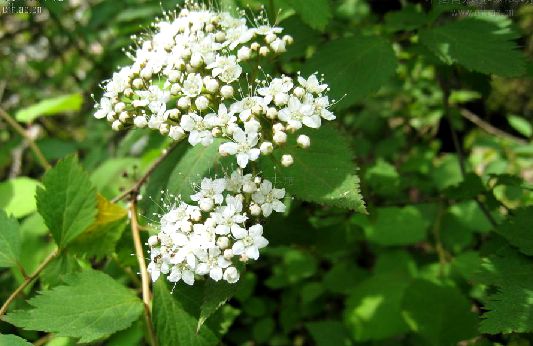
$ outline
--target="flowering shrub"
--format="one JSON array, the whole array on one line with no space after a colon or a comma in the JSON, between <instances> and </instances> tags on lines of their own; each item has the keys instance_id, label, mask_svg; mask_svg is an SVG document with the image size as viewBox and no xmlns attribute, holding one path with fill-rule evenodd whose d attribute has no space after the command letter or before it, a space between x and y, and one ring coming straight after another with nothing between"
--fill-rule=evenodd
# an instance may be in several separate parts
<instances>
[{"instance_id":1,"label":"flowering shrub","mask_svg":"<svg viewBox=\"0 0 533 346\"><path fill-rule=\"evenodd\" d=\"M532 84L530 79L533 41L533 13L526 1L182 0L67 0L63 1L8 1L0 16L0 286L0 345L197 345L528 345L533 331L533 237Z\"/></svg>"}]
</instances>

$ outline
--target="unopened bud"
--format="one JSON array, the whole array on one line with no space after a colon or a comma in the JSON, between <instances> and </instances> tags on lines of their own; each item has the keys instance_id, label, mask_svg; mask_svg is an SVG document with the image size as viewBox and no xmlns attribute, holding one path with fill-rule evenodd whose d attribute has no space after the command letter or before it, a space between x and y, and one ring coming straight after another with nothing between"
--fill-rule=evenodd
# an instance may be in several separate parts
<instances>
[{"instance_id":1,"label":"unopened bud","mask_svg":"<svg viewBox=\"0 0 533 346\"><path fill-rule=\"evenodd\" d=\"M286 154L282 156L281 160L281 164L285 167L287 167L291 166L294 162L292 155L288 154Z\"/></svg>"}]
</instances>

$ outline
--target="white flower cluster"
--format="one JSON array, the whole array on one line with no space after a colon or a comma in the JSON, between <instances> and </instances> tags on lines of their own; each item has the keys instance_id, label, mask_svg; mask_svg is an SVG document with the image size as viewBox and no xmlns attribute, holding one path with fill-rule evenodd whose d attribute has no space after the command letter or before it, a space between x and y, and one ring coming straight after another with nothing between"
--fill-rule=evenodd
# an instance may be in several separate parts
<instances>
[{"instance_id":1,"label":"white flower cluster","mask_svg":"<svg viewBox=\"0 0 533 346\"><path fill-rule=\"evenodd\" d=\"M265 15L259 15L249 27L245 18L236 18L226 12L219 12L194 4L190 4L187 8L154 24L154 34L138 41L138 48L129 54L134 64L122 68L105 83L103 97L96 106L95 118L107 118L115 130L131 127L148 127L177 140L187 138L191 145L201 144L206 146L212 143L215 137L226 138L226 142L218 147L221 155L235 155L239 166L244 168L262 154L267 155L277 146L286 144L288 134L305 127L320 128L322 119L331 120L336 118L329 110L330 101L324 93L329 88L314 75L306 78L300 76L296 79L286 76L273 79L263 73L264 79L251 80L244 91L238 83L244 79L243 72L246 63L258 63L258 58L272 54L283 53L293 39L287 35L281 36L282 28L270 25ZM300 147L305 148L310 145L310 138L302 134L297 141ZM285 167L293 163L291 155L284 155L281 162Z\"/></svg>"},{"instance_id":2,"label":"white flower cluster","mask_svg":"<svg viewBox=\"0 0 533 346\"><path fill-rule=\"evenodd\" d=\"M208 276L215 281L224 280L232 284L239 280L240 274L234 262L239 261L245 262L259 259L259 250L267 245L268 241L263 236L263 228L259 221L260 216L269 217L273 211L284 212L286 207L281 201L285 195L284 189L275 189L270 181L250 174L244 175L239 168L227 177L216 179L204 178L197 193L190 196L194 204L187 204L178 197L173 203L163 206L169 211L160 217L160 233L147 239L150 247L151 261L147 268L154 282L161 274L166 275L169 281L175 283L181 280L190 285L194 284L196 276Z\"/></svg>"}]
</instances>

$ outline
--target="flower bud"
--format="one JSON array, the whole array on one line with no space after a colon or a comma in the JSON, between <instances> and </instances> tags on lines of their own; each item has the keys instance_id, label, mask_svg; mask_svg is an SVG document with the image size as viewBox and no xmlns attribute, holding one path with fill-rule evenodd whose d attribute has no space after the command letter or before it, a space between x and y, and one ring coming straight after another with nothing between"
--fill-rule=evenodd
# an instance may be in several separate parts
<instances>
[{"instance_id":1,"label":"flower bud","mask_svg":"<svg viewBox=\"0 0 533 346\"><path fill-rule=\"evenodd\" d=\"M261 154L266 155L271 154L273 150L273 144L270 142L263 142L262 144L261 142L260 148Z\"/></svg>"},{"instance_id":2,"label":"flower bud","mask_svg":"<svg viewBox=\"0 0 533 346\"><path fill-rule=\"evenodd\" d=\"M265 42L269 44L273 42L275 39L276 41L277 36L273 33L268 33L265 37Z\"/></svg>"},{"instance_id":3,"label":"flower bud","mask_svg":"<svg viewBox=\"0 0 533 346\"><path fill-rule=\"evenodd\" d=\"M260 207L256 203L252 203L250 206L250 214L253 216L260 216L262 211Z\"/></svg>"},{"instance_id":4,"label":"flower bud","mask_svg":"<svg viewBox=\"0 0 533 346\"><path fill-rule=\"evenodd\" d=\"M287 135L285 132L281 131L275 131L273 135L273 140L277 145L281 145L286 143L287 139Z\"/></svg>"},{"instance_id":5,"label":"flower bud","mask_svg":"<svg viewBox=\"0 0 533 346\"><path fill-rule=\"evenodd\" d=\"M114 112L109 112L106 116L107 121L111 122L115 120L116 120L116 113Z\"/></svg>"},{"instance_id":6,"label":"flower bud","mask_svg":"<svg viewBox=\"0 0 533 346\"><path fill-rule=\"evenodd\" d=\"M274 132L281 131L285 131L285 126L281 123L277 123L273 125L273 130Z\"/></svg>"},{"instance_id":7,"label":"flower bud","mask_svg":"<svg viewBox=\"0 0 533 346\"><path fill-rule=\"evenodd\" d=\"M168 75L168 80L172 82L176 82L180 77L181 73L179 71L175 70L171 70Z\"/></svg>"},{"instance_id":8,"label":"flower bud","mask_svg":"<svg viewBox=\"0 0 533 346\"><path fill-rule=\"evenodd\" d=\"M151 78L152 76L152 70L150 68L146 67L141 70L140 75L142 78L147 80Z\"/></svg>"},{"instance_id":9,"label":"flower bud","mask_svg":"<svg viewBox=\"0 0 533 346\"><path fill-rule=\"evenodd\" d=\"M148 244L151 248L152 247L156 246L159 242L159 240L157 236L155 235L153 235L148 238Z\"/></svg>"},{"instance_id":10,"label":"flower bud","mask_svg":"<svg viewBox=\"0 0 533 346\"><path fill-rule=\"evenodd\" d=\"M134 88L138 89L142 88L142 87L144 84L144 82L142 81L143 80L138 78L133 80L132 84Z\"/></svg>"},{"instance_id":11,"label":"flower bud","mask_svg":"<svg viewBox=\"0 0 533 346\"><path fill-rule=\"evenodd\" d=\"M264 56L268 55L269 51L269 48L265 46L261 46L263 47L260 47L259 52L260 55Z\"/></svg>"},{"instance_id":12,"label":"flower bud","mask_svg":"<svg viewBox=\"0 0 533 346\"><path fill-rule=\"evenodd\" d=\"M172 126L170 129L169 133L169 137L177 141L183 139L181 138L185 137L185 133L181 127L179 126Z\"/></svg>"},{"instance_id":13,"label":"flower bud","mask_svg":"<svg viewBox=\"0 0 533 346\"><path fill-rule=\"evenodd\" d=\"M120 113L124 110L126 106L124 102L118 102L116 105L115 103L114 110L116 113Z\"/></svg>"},{"instance_id":14,"label":"flower bud","mask_svg":"<svg viewBox=\"0 0 533 346\"><path fill-rule=\"evenodd\" d=\"M236 268L231 266L231 267L226 268L223 275L223 279L229 283L236 283L239 279L240 278L239 273Z\"/></svg>"},{"instance_id":15,"label":"flower bud","mask_svg":"<svg viewBox=\"0 0 533 346\"><path fill-rule=\"evenodd\" d=\"M199 206L202 211L207 212L211 211L213 209L214 205L214 203L212 199L210 198L204 198L199 201Z\"/></svg>"},{"instance_id":16,"label":"flower bud","mask_svg":"<svg viewBox=\"0 0 533 346\"><path fill-rule=\"evenodd\" d=\"M245 181L242 188L244 193L252 193L256 191L257 191L257 187L255 183L251 181Z\"/></svg>"},{"instance_id":17,"label":"flower bud","mask_svg":"<svg viewBox=\"0 0 533 346\"><path fill-rule=\"evenodd\" d=\"M143 128L147 126L148 123L145 117L143 116L138 116L134 118L134 125L139 128Z\"/></svg>"},{"instance_id":18,"label":"flower bud","mask_svg":"<svg viewBox=\"0 0 533 346\"><path fill-rule=\"evenodd\" d=\"M219 84L217 80L212 78L210 78L206 81L204 81L205 86L207 91L211 93L215 93L218 89L219 88Z\"/></svg>"},{"instance_id":19,"label":"flower bud","mask_svg":"<svg viewBox=\"0 0 533 346\"><path fill-rule=\"evenodd\" d=\"M310 138L306 135L299 135L297 139L297 142L298 146L304 149L308 148L309 147L311 143Z\"/></svg>"},{"instance_id":20,"label":"flower bud","mask_svg":"<svg viewBox=\"0 0 533 346\"><path fill-rule=\"evenodd\" d=\"M276 53L282 53L286 51L286 45L284 41L280 39L276 39L275 41L270 44L271 49Z\"/></svg>"},{"instance_id":21,"label":"flower bud","mask_svg":"<svg viewBox=\"0 0 533 346\"><path fill-rule=\"evenodd\" d=\"M177 103L177 107L181 109L187 109L191 106L191 102L189 98L187 97L182 97L178 99Z\"/></svg>"},{"instance_id":22,"label":"flower bud","mask_svg":"<svg viewBox=\"0 0 533 346\"><path fill-rule=\"evenodd\" d=\"M232 249L226 249L225 251L224 249L223 255L225 259L230 260L234 255Z\"/></svg>"},{"instance_id":23,"label":"flower bud","mask_svg":"<svg viewBox=\"0 0 533 346\"><path fill-rule=\"evenodd\" d=\"M112 128L114 131L118 131L122 129L123 127L122 121L121 123L120 120L114 120L112 124Z\"/></svg>"},{"instance_id":24,"label":"flower bud","mask_svg":"<svg viewBox=\"0 0 533 346\"><path fill-rule=\"evenodd\" d=\"M260 48L260 44L256 42L253 42L250 47L252 49L250 50L256 51Z\"/></svg>"},{"instance_id":25,"label":"flower bud","mask_svg":"<svg viewBox=\"0 0 533 346\"><path fill-rule=\"evenodd\" d=\"M224 236L217 238L216 245L221 249L227 249L229 245L229 238Z\"/></svg>"},{"instance_id":26,"label":"flower bud","mask_svg":"<svg viewBox=\"0 0 533 346\"><path fill-rule=\"evenodd\" d=\"M237 55L239 60L247 60L249 59L251 55L251 51L249 47L243 46L238 50Z\"/></svg>"},{"instance_id":27,"label":"flower bud","mask_svg":"<svg viewBox=\"0 0 533 346\"><path fill-rule=\"evenodd\" d=\"M200 67L203 63L203 59L201 55L194 53L196 54L192 54L191 58L190 63L192 67L196 68Z\"/></svg>"},{"instance_id":28,"label":"flower bud","mask_svg":"<svg viewBox=\"0 0 533 346\"><path fill-rule=\"evenodd\" d=\"M274 98L274 102L277 106L281 106L287 104L289 99L289 95L285 93L278 93L280 94L276 94Z\"/></svg>"},{"instance_id":29,"label":"flower bud","mask_svg":"<svg viewBox=\"0 0 533 346\"><path fill-rule=\"evenodd\" d=\"M233 96L234 92L234 90L232 86L228 85L225 85L221 87L220 91L221 95L225 98L230 98Z\"/></svg>"},{"instance_id":30,"label":"flower bud","mask_svg":"<svg viewBox=\"0 0 533 346\"><path fill-rule=\"evenodd\" d=\"M272 120L277 118L278 111L273 107L271 107L267 109L266 116L267 118L272 119Z\"/></svg>"},{"instance_id":31,"label":"flower bud","mask_svg":"<svg viewBox=\"0 0 533 346\"><path fill-rule=\"evenodd\" d=\"M290 44L289 45L293 43L294 41L293 37L289 35L284 35L282 38L285 43L286 41L286 44Z\"/></svg>"},{"instance_id":32,"label":"flower bud","mask_svg":"<svg viewBox=\"0 0 533 346\"><path fill-rule=\"evenodd\" d=\"M119 114L119 120L123 123L127 123L130 118L130 116L127 111L126 113L125 111Z\"/></svg>"},{"instance_id":33,"label":"flower bud","mask_svg":"<svg viewBox=\"0 0 533 346\"><path fill-rule=\"evenodd\" d=\"M300 87L296 87L293 91L294 95L298 97L303 97L305 95L305 91L304 89Z\"/></svg>"},{"instance_id":34,"label":"flower bud","mask_svg":"<svg viewBox=\"0 0 533 346\"><path fill-rule=\"evenodd\" d=\"M171 109L167 111L168 113L168 118L172 120L177 121L179 118L181 113L180 112L178 109Z\"/></svg>"},{"instance_id":35,"label":"flower bud","mask_svg":"<svg viewBox=\"0 0 533 346\"><path fill-rule=\"evenodd\" d=\"M195 99L195 104L199 111L200 110L204 110L208 108L209 106L209 100L204 96L199 96L199 97Z\"/></svg>"},{"instance_id":36,"label":"flower bud","mask_svg":"<svg viewBox=\"0 0 533 346\"><path fill-rule=\"evenodd\" d=\"M160 125L159 130L162 135L166 135L168 134L170 129L170 125L166 123Z\"/></svg>"},{"instance_id":37,"label":"flower bud","mask_svg":"<svg viewBox=\"0 0 533 346\"><path fill-rule=\"evenodd\" d=\"M288 154L286 154L282 156L281 161L282 166L287 167L291 166L294 162L292 155Z\"/></svg>"}]
</instances>

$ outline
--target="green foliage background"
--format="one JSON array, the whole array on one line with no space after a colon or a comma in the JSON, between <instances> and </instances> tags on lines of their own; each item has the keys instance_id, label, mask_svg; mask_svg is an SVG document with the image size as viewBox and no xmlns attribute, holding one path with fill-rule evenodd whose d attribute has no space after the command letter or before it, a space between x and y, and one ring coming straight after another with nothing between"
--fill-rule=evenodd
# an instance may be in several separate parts
<instances>
[{"instance_id":1,"label":"green foliage background","mask_svg":"<svg viewBox=\"0 0 533 346\"><path fill-rule=\"evenodd\" d=\"M272 62L272 73L323 73L335 100L336 123L310 135L314 144L306 152L283 149L295 155L295 165L287 169L259 163L266 176L277 176L293 197L286 214L268 219L265 231L270 244L258 262L248 266L235 288L209 283L187 287L180 283L173 290L162 279L153 285L152 321L159 345L528 345L533 342L533 211L533 6L527 1L439 1L315 0L222 0L218 6L230 9L237 5L256 12L263 4L269 16L276 19L296 41L284 55ZM128 61L121 49L130 46L130 35L141 32L164 9L173 9L176 1L91 0L87 1L41 1L42 14L0 14L0 282L0 302L4 302L31 272L39 275L19 295L0 322L0 345L74 345L80 343L108 345L141 345L149 342L140 294L140 285L125 205L109 201L136 182L170 142L148 129L114 133L105 122L92 119L92 106L101 93L98 83ZM151 175L140 200L141 224L147 229L161 190L187 194L198 177L213 174L220 163L216 147L201 148L180 144ZM54 166L46 172L40 160L6 118L14 119ZM38 265L49 260L41 272Z\"/></svg>"}]
</instances>

